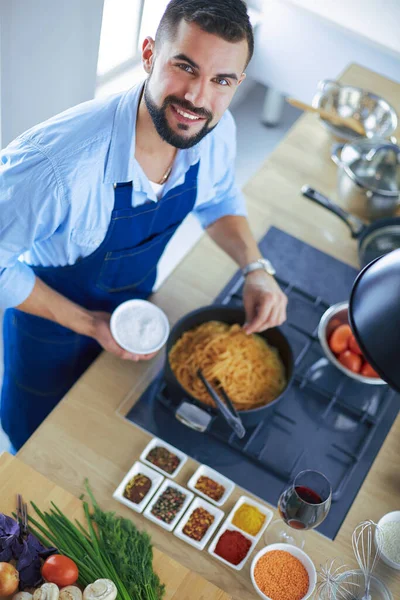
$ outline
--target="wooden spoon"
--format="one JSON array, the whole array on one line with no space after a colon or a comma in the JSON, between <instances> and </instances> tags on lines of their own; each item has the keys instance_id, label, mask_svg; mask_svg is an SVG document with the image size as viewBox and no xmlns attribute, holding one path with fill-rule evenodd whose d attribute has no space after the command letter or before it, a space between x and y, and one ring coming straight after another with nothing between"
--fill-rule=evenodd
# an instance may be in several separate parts
<instances>
[{"instance_id":1,"label":"wooden spoon","mask_svg":"<svg viewBox=\"0 0 400 600\"><path fill-rule=\"evenodd\" d=\"M286 98L286 101L293 106L302 110L317 113L324 119L331 121L334 124L344 126L354 131L360 135L365 136L366 134L365 130L362 124L358 120L353 117L347 117L349 118L342 117L336 113L332 113L322 108L317 108L310 105L302 102L294 98Z\"/></svg>"}]
</instances>

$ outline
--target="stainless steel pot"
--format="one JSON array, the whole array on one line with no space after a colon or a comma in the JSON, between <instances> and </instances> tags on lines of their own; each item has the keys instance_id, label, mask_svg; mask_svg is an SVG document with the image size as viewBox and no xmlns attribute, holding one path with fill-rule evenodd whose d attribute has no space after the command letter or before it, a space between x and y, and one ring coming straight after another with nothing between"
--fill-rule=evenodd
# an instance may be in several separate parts
<instances>
[{"instance_id":1,"label":"stainless steel pot","mask_svg":"<svg viewBox=\"0 0 400 600\"><path fill-rule=\"evenodd\" d=\"M338 144L333 147L331 158L338 166L338 193L346 210L364 219L373 220L394 215L399 205L400 193L400 147L383 139L376 139L370 140L365 138L361 140L345 144Z\"/></svg>"}]
</instances>

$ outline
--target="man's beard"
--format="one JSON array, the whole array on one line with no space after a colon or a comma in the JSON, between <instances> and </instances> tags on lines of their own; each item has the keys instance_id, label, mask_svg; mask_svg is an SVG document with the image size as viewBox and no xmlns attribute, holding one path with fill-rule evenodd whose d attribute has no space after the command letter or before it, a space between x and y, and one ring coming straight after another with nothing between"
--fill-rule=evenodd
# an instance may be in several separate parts
<instances>
[{"instance_id":1,"label":"man's beard","mask_svg":"<svg viewBox=\"0 0 400 600\"><path fill-rule=\"evenodd\" d=\"M151 117L155 127L160 137L169 144L177 148L182 149L191 148L213 130L216 125L209 127L209 123L213 120L213 116L211 112L203 108L197 108L193 106L188 102L172 95L167 96L164 100L162 106L158 107L151 96L147 84L149 80L146 81L144 92L144 98L147 109ZM197 133L190 137L181 136L172 130L167 121L166 112L167 107L172 104L181 107L183 110L187 110L200 117L206 118L204 125ZM187 130L189 126L179 122L178 127L183 130Z\"/></svg>"}]
</instances>

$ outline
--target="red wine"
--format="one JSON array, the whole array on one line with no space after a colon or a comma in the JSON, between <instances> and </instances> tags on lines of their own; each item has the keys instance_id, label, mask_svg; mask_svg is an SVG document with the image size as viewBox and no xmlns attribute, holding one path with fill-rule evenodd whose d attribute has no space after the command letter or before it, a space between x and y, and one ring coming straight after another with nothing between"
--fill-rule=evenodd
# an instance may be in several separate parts
<instances>
[{"instance_id":1,"label":"red wine","mask_svg":"<svg viewBox=\"0 0 400 600\"><path fill-rule=\"evenodd\" d=\"M286 524L295 529L309 529L318 526L324 519L329 511L330 501L324 502L319 494L307 486L295 486L287 489L281 496L278 505L280 514Z\"/></svg>"},{"instance_id":2,"label":"red wine","mask_svg":"<svg viewBox=\"0 0 400 600\"><path fill-rule=\"evenodd\" d=\"M296 492L301 499L309 504L321 504L323 501L321 497L315 492L311 489L305 486L296 486L295 489Z\"/></svg>"}]
</instances>

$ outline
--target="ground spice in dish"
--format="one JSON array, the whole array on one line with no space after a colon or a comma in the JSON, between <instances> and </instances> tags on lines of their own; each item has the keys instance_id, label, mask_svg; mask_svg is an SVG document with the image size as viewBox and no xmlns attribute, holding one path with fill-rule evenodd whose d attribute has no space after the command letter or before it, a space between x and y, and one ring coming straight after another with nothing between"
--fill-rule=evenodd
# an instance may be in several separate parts
<instances>
[{"instance_id":1,"label":"ground spice in dish","mask_svg":"<svg viewBox=\"0 0 400 600\"><path fill-rule=\"evenodd\" d=\"M215 501L219 501L223 495L225 491L225 487L222 485L216 482L210 478L205 476L200 476L198 480L195 485L195 488Z\"/></svg>"},{"instance_id":2,"label":"ground spice in dish","mask_svg":"<svg viewBox=\"0 0 400 600\"><path fill-rule=\"evenodd\" d=\"M391 522L384 523L381 527L382 541L381 548L385 556L394 562L400 564L400 521L389 521Z\"/></svg>"},{"instance_id":3,"label":"ground spice in dish","mask_svg":"<svg viewBox=\"0 0 400 600\"><path fill-rule=\"evenodd\" d=\"M172 486L168 486L160 496L150 511L154 516L168 524L172 522L183 505L187 496Z\"/></svg>"},{"instance_id":4,"label":"ground spice in dish","mask_svg":"<svg viewBox=\"0 0 400 600\"><path fill-rule=\"evenodd\" d=\"M246 556L250 548L251 544L250 540L249 540L239 532L230 530L226 530L220 537L215 549L215 553L222 558L234 565L238 565Z\"/></svg>"},{"instance_id":5,"label":"ground spice in dish","mask_svg":"<svg viewBox=\"0 0 400 600\"><path fill-rule=\"evenodd\" d=\"M198 542L202 540L205 534L210 526L214 521L215 517L202 507L194 509L182 531L186 535L190 538Z\"/></svg>"},{"instance_id":6,"label":"ground spice in dish","mask_svg":"<svg viewBox=\"0 0 400 600\"><path fill-rule=\"evenodd\" d=\"M141 502L151 488L152 483L150 478L140 473L138 473L128 482L124 489L123 496L128 499L132 502L138 504Z\"/></svg>"},{"instance_id":7,"label":"ground spice in dish","mask_svg":"<svg viewBox=\"0 0 400 600\"><path fill-rule=\"evenodd\" d=\"M233 525L253 536L258 534L265 521L265 516L257 507L244 503L238 509L235 513L232 520Z\"/></svg>"},{"instance_id":8,"label":"ground spice in dish","mask_svg":"<svg viewBox=\"0 0 400 600\"><path fill-rule=\"evenodd\" d=\"M158 467L167 473L172 474L176 469L180 463L180 459L174 454L165 448L166 447L157 446L152 448L146 457L146 460Z\"/></svg>"},{"instance_id":9,"label":"ground spice in dish","mask_svg":"<svg viewBox=\"0 0 400 600\"><path fill-rule=\"evenodd\" d=\"M256 564L254 572L254 579L259 589L272 600L301 600L307 593L309 586L309 577L307 571L301 562L287 551L277 550L265 553Z\"/></svg>"}]
</instances>

